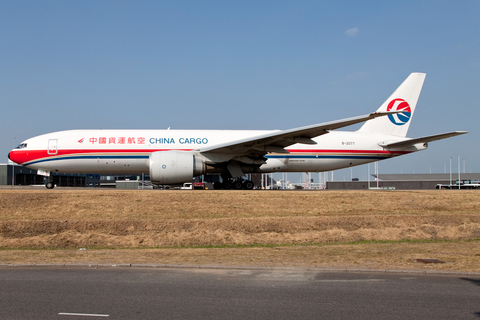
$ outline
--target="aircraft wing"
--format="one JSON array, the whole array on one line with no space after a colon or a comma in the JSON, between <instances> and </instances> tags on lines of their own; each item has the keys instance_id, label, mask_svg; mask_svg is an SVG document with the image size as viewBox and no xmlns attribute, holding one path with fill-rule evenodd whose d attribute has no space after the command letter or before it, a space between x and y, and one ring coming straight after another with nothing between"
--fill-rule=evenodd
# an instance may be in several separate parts
<instances>
[{"instance_id":1,"label":"aircraft wing","mask_svg":"<svg viewBox=\"0 0 480 320\"><path fill-rule=\"evenodd\" d=\"M257 153L266 154L267 152L288 153L284 148L297 143L308 144L317 144L312 138L325 134L332 130L344 127L379 117L391 114L398 113L398 111L392 112L377 112L366 115L355 117L329 122L312 125L286 130L279 130L266 134L230 142L205 148L197 149L197 151L202 152L229 154L242 154Z\"/></svg>"},{"instance_id":2,"label":"aircraft wing","mask_svg":"<svg viewBox=\"0 0 480 320\"><path fill-rule=\"evenodd\" d=\"M381 145L382 147L389 148L408 147L420 143L426 143L451 137L468 133L467 131L455 131L451 132L440 134L433 135L429 136L410 139L398 142L391 143L383 145Z\"/></svg>"}]
</instances>

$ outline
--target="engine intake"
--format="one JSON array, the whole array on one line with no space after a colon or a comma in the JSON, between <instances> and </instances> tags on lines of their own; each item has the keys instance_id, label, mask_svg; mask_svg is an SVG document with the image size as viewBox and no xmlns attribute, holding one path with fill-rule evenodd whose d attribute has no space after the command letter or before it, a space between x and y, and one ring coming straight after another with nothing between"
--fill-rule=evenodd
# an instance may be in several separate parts
<instances>
[{"instance_id":1,"label":"engine intake","mask_svg":"<svg viewBox=\"0 0 480 320\"><path fill-rule=\"evenodd\" d=\"M167 184L176 184L191 181L196 176L204 174L206 166L202 160L196 158L195 155L187 151L158 151L150 154L149 159L149 169L151 182L154 184L158 184L162 185Z\"/></svg>"}]
</instances>

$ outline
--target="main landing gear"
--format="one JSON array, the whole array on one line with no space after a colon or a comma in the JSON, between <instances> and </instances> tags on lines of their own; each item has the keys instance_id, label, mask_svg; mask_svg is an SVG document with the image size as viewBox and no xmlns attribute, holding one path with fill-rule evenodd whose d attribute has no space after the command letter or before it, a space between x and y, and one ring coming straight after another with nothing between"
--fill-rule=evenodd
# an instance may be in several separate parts
<instances>
[{"instance_id":1,"label":"main landing gear","mask_svg":"<svg viewBox=\"0 0 480 320\"><path fill-rule=\"evenodd\" d=\"M240 190L242 189L247 190L251 190L255 187L254 186L253 182L249 180L238 180L228 179L223 182L215 182L213 186L215 190L228 189Z\"/></svg>"}]
</instances>

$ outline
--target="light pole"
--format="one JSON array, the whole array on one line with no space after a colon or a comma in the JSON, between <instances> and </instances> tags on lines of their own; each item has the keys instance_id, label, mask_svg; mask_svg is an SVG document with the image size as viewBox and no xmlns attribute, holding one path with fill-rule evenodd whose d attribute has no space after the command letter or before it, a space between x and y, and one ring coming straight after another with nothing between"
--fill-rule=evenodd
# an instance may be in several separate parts
<instances>
[{"instance_id":1,"label":"light pole","mask_svg":"<svg viewBox=\"0 0 480 320\"><path fill-rule=\"evenodd\" d=\"M450 186L452 186L452 166L451 168L452 157L450 157Z\"/></svg>"},{"instance_id":2,"label":"light pole","mask_svg":"<svg viewBox=\"0 0 480 320\"><path fill-rule=\"evenodd\" d=\"M460 189L461 182L460 167L460 156L458 156L458 188Z\"/></svg>"},{"instance_id":3,"label":"light pole","mask_svg":"<svg viewBox=\"0 0 480 320\"><path fill-rule=\"evenodd\" d=\"M368 172L367 176L368 180L368 189L370 189L370 163L367 164L368 168Z\"/></svg>"}]
</instances>

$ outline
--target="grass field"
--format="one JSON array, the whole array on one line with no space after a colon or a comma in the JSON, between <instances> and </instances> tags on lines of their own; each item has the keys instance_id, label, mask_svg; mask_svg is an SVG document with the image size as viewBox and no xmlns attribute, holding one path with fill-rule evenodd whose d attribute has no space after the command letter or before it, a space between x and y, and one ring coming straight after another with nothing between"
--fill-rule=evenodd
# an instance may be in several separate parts
<instances>
[{"instance_id":1,"label":"grass field","mask_svg":"<svg viewBox=\"0 0 480 320\"><path fill-rule=\"evenodd\" d=\"M432 268L441 270L480 271L480 192L464 190L402 191L191 191L136 190L132 191L86 189L24 190L0 189L0 263L153 263L201 265L270 266L289 266L339 268L414 269ZM414 261L421 258L438 259L447 263L423 265Z\"/></svg>"}]
</instances>

